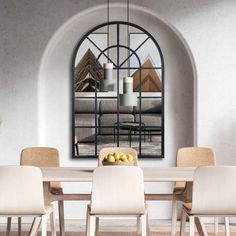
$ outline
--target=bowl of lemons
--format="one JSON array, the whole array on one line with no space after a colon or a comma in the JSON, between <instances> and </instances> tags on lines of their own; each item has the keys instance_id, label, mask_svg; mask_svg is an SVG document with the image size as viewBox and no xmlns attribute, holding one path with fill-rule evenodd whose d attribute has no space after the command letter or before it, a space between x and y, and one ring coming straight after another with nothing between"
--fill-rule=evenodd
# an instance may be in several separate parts
<instances>
[{"instance_id":1,"label":"bowl of lemons","mask_svg":"<svg viewBox=\"0 0 236 236\"><path fill-rule=\"evenodd\" d=\"M104 166L107 165L134 165L135 163L134 164L134 159L133 155L128 153L129 154L126 154L122 152L113 152L115 153L110 153L105 157L104 157L102 162Z\"/></svg>"}]
</instances>

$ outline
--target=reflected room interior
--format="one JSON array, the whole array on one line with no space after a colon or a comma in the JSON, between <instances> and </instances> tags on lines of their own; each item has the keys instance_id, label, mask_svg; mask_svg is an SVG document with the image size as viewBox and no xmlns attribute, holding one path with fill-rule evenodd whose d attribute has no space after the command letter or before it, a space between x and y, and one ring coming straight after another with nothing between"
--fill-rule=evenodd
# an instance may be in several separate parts
<instances>
[{"instance_id":1,"label":"reflected room interior","mask_svg":"<svg viewBox=\"0 0 236 236\"><path fill-rule=\"evenodd\" d=\"M124 22L113 22L97 27L86 35L79 43L74 57L73 70L73 89L72 140L74 139L72 150L74 157L96 157L101 149L107 147L133 147L138 153L139 157L163 157L164 123L164 103L163 98L164 64L160 48L155 39L147 32L143 29L135 25ZM127 92L126 85L127 78L130 92ZM136 102L130 103L131 96ZM108 73L110 73L108 81Z\"/></svg>"}]
</instances>

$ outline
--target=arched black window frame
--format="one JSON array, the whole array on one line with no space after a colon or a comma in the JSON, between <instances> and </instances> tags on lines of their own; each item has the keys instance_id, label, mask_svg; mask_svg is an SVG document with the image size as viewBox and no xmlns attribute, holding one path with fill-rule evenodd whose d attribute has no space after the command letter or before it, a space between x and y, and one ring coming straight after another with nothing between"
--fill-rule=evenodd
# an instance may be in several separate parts
<instances>
[{"instance_id":1,"label":"arched black window frame","mask_svg":"<svg viewBox=\"0 0 236 236\"><path fill-rule=\"evenodd\" d=\"M155 45L159 53L161 62L161 67L154 67L154 69L161 69L161 79L162 83L161 100L161 138L161 155L148 155L142 154L141 139L141 131L139 131L139 158L145 158L143 157L152 158L164 158L164 154L165 152L164 148L165 136L165 121L164 117L165 112L164 108L165 92L165 85L164 81L165 73L164 59L162 51L159 45L154 37L150 33L140 26L130 22L118 21L111 21L98 25L87 32L81 39L76 46L72 57L71 64L71 111L71 118L72 116L71 125L71 136L72 158L86 158L90 157L94 158L98 158L97 147L97 92L95 91L95 138L95 155L89 155L75 156L74 140L75 134L74 103L75 98L74 83L74 67L77 53L80 47L86 38L92 41L87 37L97 30L103 27L113 25L117 25L117 44L109 46L101 51L99 48L100 53L96 60L98 61L103 54L110 62L114 64L117 71L117 80L119 80L119 69L125 69L121 66L134 54L138 61L139 67L135 68L139 70L139 108L139 124L141 127L141 92L141 73L142 67L140 59L136 52L140 47L136 48L136 50L133 50L127 46L123 45L119 43L119 30L121 25L131 26L141 31L148 36L145 41L145 42L150 38ZM117 47L117 66L104 52L110 49ZM131 52L127 58L119 65L119 48L125 48ZM119 95L117 101L117 121L119 125ZM117 84L117 91L119 91L119 81ZM119 138L117 138L117 146L119 146ZM117 130L119 135L119 127ZM127 69L131 69L128 66ZM97 83L94 84L97 86Z\"/></svg>"}]
</instances>

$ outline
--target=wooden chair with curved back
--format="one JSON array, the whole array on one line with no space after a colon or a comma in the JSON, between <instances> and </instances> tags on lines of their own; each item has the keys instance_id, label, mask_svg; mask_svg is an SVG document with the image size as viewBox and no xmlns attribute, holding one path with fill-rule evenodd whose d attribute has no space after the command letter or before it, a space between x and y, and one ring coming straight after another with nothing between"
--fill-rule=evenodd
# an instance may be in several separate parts
<instances>
[{"instance_id":1,"label":"wooden chair with curved back","mask_svg":"<svg viewBox=\"0 0 236 236\"><path fill-rule=\"evenodd\" d=\"M209 166L203 167L203 166L196 169L194 175L193 187L192 196L192 204L184 204L182 211L180 236L185 236L185 224L187 216L189 217L189 235L194 236L195 232L194 227L194 218L203 216L205 217L210 216L210 217L214 216L218 217L219 216L227 218L231 216L236 217L236 190L235 192L236 184L236 166ZM229 230L226 226L226 235L230 234Z\"/></svg>"},{"instance_id":2,"label":"wooden chair with curved back","mask_svg":"<svg viewBox=\"0 0 236 236\"><path fill-rule=\"evenodd\" d=\"M0 184L1 188L0 195L0 215L3 216L10 217L14 216L19 217L34 217L34 220L28 235L31 236L37 235L38 230L41 223L41 236L47 236L47 218L50 218L51 226L51 230L52 236L56 236L56 232L55 221L53 210L53 205L44 205L44 199L42 177L42 173L40 169L36 167L30 166L0 166ZM9 228L8 227L6 236L10 234Z\"/></svg>"},{"instance_id":3,"label":"wooden chair with curved back","mask_svg":"<svg viewBox=\"0 0 236 236\"><path fill-rule=\"evenodd\" d=\"M192 167L211 166L215 166L216 164L216 160L214 152L211 148L203 147L183 147L185 148L180 148L177 152L177 156L176 163L177 167ZM178 201L174 200L173 202L172 209L172 228L171 235L174 236L176 233L177 211L177 205ZM173 192L177 194L180 194L184 192L186 184L185 182L176 182L175 185ZM215 233L219 232L218 231L218 221L216 217L215 219Z\"/></svg>"},{"instance_id":4,"label":"wooden chair with curved back","mask_svg":"<svg viewBox=\"0 0 236 236\"><path fill-rule=\"evenodd\" d=\"M145 203L144 191L144 187L143 172L141 168L136 166L102 166L96 168L93 173L92 193L90 205L89 203L87 210L86 236L92 236L96 235L95 230L96 229L95 222L98 217L136 217L140 218L141 222L141 235L144 236L148 235L148 228L147 224L148 212L148 207ZM130 180L120 184L120 181L122 178Z\"/></svg>"},{"instance_id":5,"label":"wooden chair with curved back","mask_svg":"<svg viewBox=\"0 0 236 236\"><path fill-rule=\"evenodd\" d=\"M138 166L138 158L137 151L134 149L130 147L110 147L106 148L102 148L99 153L98 161L98 165L99 167L103 166L102 160L110 153L118 152L122 152L126 154L131 154L133 156L134 160L134 166ZM96 234L99 230L99 217L96 217ZM137 218L138 231L140 232L141 219L142 218L138 217ZM147 224L148 229L149 231L148 221Z\"/></svg>"},{"instance_id":6,"label":"wooden chair with curved back","mask_svg":"<svg viewBox=\"0 0 236 236\"><path fill-rule=\"evenodd\" d=\"M59 153L57 149L49 147L30 147L22 150L21 155L20 161L20 165L26 166L47 167L58 167L60 166ZM59 222L60 224L60 235L63 236L65 235L64 216L64 205L63 201L58 201ZM59 182L52 182L50 183L51 191L52 193L57 194L63 194L63 190ZM20 234L21 221L22 220L18 219L18 231ZM8 228L10 227L9 225L11 221L9 217L8 222Z\"/></svg>"},{"instance_id":7,"label":"wooden chair with curved back","mask_svg":"<svg viewBox=\"0 0 236 236\"><path fill-rule=\"evenodd\" d=\"M111 153L118 152L116 151L122 152L126 154L131 154L133 156L134 160L134 165L137 166L138 166L138 160L137 151L135 149L128 147L109 147L107 148L102 148L100 151L98 161L98 166L103 166L103 163L102 162L105 157L110 153Z\"/></svg>"}]
</instances>

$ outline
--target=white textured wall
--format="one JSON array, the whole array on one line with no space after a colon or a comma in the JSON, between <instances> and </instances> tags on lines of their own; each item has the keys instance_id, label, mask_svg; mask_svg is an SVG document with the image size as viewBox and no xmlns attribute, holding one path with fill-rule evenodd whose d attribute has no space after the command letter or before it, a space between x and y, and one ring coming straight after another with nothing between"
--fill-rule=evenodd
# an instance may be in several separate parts
<instances>
[{"instance_id":1,"label":"white textured wall","mask_svg":"<svg viewBox=\"0 0 236 236\"><path fill-rule=\"evenodd\" d=\"M61 161L64 166L73 165L77 162L79 166L97 165L97 160L77 160L71 161L70 154L71 149L70 142L70 108L69 104L70 100L70 80L71 68L70 63L75 47L81 37L91 28L104 21L103 15L106 11L106 6L99 6L80 13L67 22L55 33L47 46L41 61L39 77L39 90L38 97L40 97L39 104L39 144L45 146L54 146L58 148L63 157ZM141 166L170 166L175 164L175 154L178 147L192 145L193 141L193 71L190 59L186 52L186 50L174 31L165 23L159 20L156 15L144 9L131 6L130 15L130 20L143 27L157 39L165 58L165 113L168 114L165 118L165 160L141 160ZM169 215L164 204L156 203L152 204L150 217L162 217L167 218ZM117 4L111 6L112 20L118 20L124 18L126 6ZM157 184L148 185L145 191L171 191L170 184L159 185ZM73 189L72 185L66 185L69 192ZM83 211L82 216L86 213ZM85 188L80 188L85 191ZM72 216L72 210L70 216Z\"/></svg>"},{"instance_id":2,"label":"white textured wall","mask_svg":"<svg viewBox=\"0 0 236 236\"><path fill-rule=\"evenodd\" d=\"M68 126L51 127L47 120L42 120L49 115L48 110L44 111L48 114L38 114L38 101L41 106L45 99L41 93L38 97L38 88L41 92L44 85L38 83L39 66L45 49L55 32L70 18L86 8L106 2L99 0L88 1L56 0L27 1L0 0L0 127L0 164L18 164L20 151L23 147L38 145L39 141L43 144L43 138L49 130L57 134L55 140L44 140L45 144L56 144L60 146L65 134L69 134L68 130L60 131ZM198 77L197 99L198 109L197 117L198 131L197 141L199 145L205 145L213 147L217 155L218 162L225 164L235 164L234 154L236 150L235 145L235 119L236 113L235 72L234 68L236 49L235 39L236 35L235 25L236 19L236 2L232 0L207 0L203 1L189 0L171 1L152 0L146 1L136 0L130 3L149 8L168 21L177 28L189 44L196 62ZM69 218L84 217L84 204L71 204L67 204L66 216ZM163 204L153 204L151 216L165 218L169 216L170 208ZM70 159L67 151L60 147L62 164L69 165L96 165L92 161L80 162ZM166 150L169 158L162 161L155 161L143 162L142 165L174 165L174 150ZM52 97L48 105L57 104L57 95L55 91L58 85L54 82L55 90L51 88L44 88L44 90L51 89ZM181 133L187 131L181 127L178 131L178 135L182 140ZM62 107L57 106L51 111L54 115ZM155 191L155 185L148 185L147 188L151 191ZM78 186L84 190L89 188L86 184ZM173 112L178 114L179 110L173 105ZM69 101L63 104L67 110L69 105ZM47 124L42 132L40 124ZM56 72L57 68L49 75L53 77ZM167 127L169 134L173 127ZM188 94L186 101L192 97ZM66 113L65 120L69 119ZM68 189L73 188L68 185Z\"/></svg>"}]
</instances>

